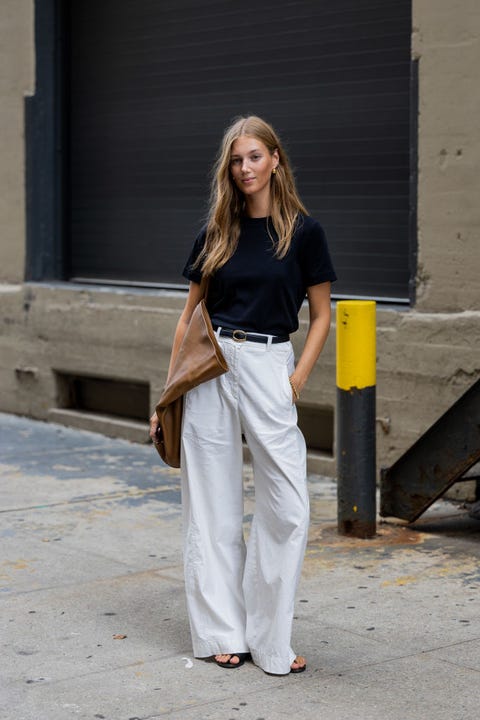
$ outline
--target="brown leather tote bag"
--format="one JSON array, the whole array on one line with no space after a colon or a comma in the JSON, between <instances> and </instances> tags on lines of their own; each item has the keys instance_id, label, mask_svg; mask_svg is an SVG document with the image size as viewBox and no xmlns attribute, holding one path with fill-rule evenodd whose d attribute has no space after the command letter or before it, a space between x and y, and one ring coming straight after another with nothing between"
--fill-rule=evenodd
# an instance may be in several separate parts
<instances>
[{"instance_id":1,"label":"brown leather tote bag","mask_svg":"<svg viewBox=\"0 0 480 720\"><path fill-rule=\"evenodd\" d=\"M208 289L208 281L204 281L204 297L195 308L167 380L165 387L156 407L156 412L159 422L155 447L166 464L176 468L180 468L180 451L183 408L183 396L189 390L228 371L228 365L216 338L206 306L206 296Z\"/></svg>"}]
</instances>

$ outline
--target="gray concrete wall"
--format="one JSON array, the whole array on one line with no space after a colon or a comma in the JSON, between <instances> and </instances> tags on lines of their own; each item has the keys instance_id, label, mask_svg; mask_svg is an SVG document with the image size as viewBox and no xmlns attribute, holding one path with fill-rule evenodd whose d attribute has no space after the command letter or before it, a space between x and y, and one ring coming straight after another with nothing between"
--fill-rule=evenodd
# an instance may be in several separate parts
<instances>
[{"instance_id":1,"label":"gray concrete wall","mask_svg":"<svg viewBox=\"0 0 480 720\"><path fill-rule=\"evenodd\" d=\"M480 135L479 126L480 108L479 73L480 61L480 5L477 0L413 0L412 55L419 59L419 164L418 209L419 244L416 310L430 312L457 312L465 310L479 310L480 226Z\"/></svg>"},{"instance_id":2,"label":"gray concrete wall","mask_svg":"<svg viewBox=\"0 0 480 720\"><path fill-rule=\"evenodd\" d=\"M420 80L417 303L412 309L378 308L378 465L389 465L480 376L479 327L480 316L478 175L479 129L478 87L480 6L475 2L414 0L413 53L419 60ZM32 3L8 1L0 5L0 36L2 51L0 67L0 116L7 131L0 136L2 159L0 167L0 410L43 418L59 418L55 371L148 382L153 406L164 382L173 330L185 296L177 292L129 291L61 284L23 284L23 267L25 251L23 96L32 91L34 70ZM335 407L335 324L326 348L301 400L308 406ZM144 437L144 428L64 416L65 421L137 438ZM332 458L315 459L315 469L330 475L336 472ZM306 330L306 316L303 310L301 328L294 341L298 353Z\"/></svg>"},{"instance_id":3,"label":"gray concrete wall","mask_svg":"<svg viewBox=\"0 0 480 720\"><path fill-rule=\"evenodd\" d=\"M25 249L25 179L24 168L25 156L24 133L24 96L34 92L34 31L33 0L3 0L0 4L0 203L0 282L22 282L24 275Z\"/></svg>"},{"instance_id":4,"label":"gray concrete wall","mask_svg":"<svg viewBox=\"0 0 480 720\"><path fill-rule=\"evenodd\" d=\"M151 389L151 406L158 397L165 378L174 327L184 299L181 293L159 292L130 292L82 288L78 286L30 284L0 287L4 331L0 339L1 366L0 370L1 410L49 419L51 409L57 407L55 371L149 382ZM378 432L379 465L389 464L425 430L479 376L478 313L467 311L460 313L422 313L378 308ZM335 407L335 323L324 353L311 377L303 398L307 404ZM301 328L294 341L297 353L302 344L308 319L303 310ZM325 458L314 466L327 474L335 471L333 460Z\"/></svg>"}]
</instances>

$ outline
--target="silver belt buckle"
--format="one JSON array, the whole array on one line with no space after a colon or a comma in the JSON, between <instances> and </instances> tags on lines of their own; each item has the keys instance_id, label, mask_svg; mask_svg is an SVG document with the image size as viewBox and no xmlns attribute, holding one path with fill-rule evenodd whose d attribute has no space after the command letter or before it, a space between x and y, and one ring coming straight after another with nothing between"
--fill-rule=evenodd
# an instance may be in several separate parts
<instances>
[{"instance_id":1,"label":"silver belt buckle","mask_svg":"<svg viewBox=\"0 0 480 720\"><path fill-rule=\"evenodd\" d=\"M232 338L237 342L245 342L247 338L247 332L241 330L235 329L232 334Z\"/></svg>"}]
</instances>

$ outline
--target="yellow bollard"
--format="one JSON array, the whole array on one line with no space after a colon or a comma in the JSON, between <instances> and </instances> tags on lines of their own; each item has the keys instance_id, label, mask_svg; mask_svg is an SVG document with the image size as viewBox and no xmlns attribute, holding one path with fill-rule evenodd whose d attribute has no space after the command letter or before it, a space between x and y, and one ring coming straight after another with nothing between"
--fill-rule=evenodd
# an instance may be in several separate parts
<instances>
[{"instance_id":1,"label":"yellow bollard","mask_svg":"<svg viewBox=\"0 0 480 720\"><path fill-rule=\"evenodd\" d=\"M336 444L338 487L338 529L341 534L363 538L372 537L376 532L376 459L375 436L376 376L376 303L372 301L338 301L336 318L337 360L337 423Z\"/></svg>"}]
</instances>

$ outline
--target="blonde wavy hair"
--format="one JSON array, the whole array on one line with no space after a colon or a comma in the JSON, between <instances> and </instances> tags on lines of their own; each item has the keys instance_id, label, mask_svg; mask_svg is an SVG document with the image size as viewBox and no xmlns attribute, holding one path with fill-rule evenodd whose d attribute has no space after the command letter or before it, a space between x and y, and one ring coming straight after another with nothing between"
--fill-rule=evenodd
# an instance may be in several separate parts
<instances>
[{"instance_id":1,"label":"blonde wavy hair","mask_svg":"<svg viewBox=\"0 0 480 720\"><path fill-rule=\"evenodd\" d=\"M214 167L205 244L194 265L202 269L203 274L210 275L224 265L232 256L237 246L240 233L240 219L245 206L244 196L235 184L230 172L232 147L234 142L242 136L252 137L262 142L271 154L278 152L279 162L270 182L270 197L271 201L270 218L267 223L271 222L278 238L275 253L279 259L283 258L288 252L299 213L308 214L298 195L293 175L286 152L282 147L279 139L272 127L258 116L250 116L237 118L231 126L226 129Z\"/></svg>"}]
</instances>

